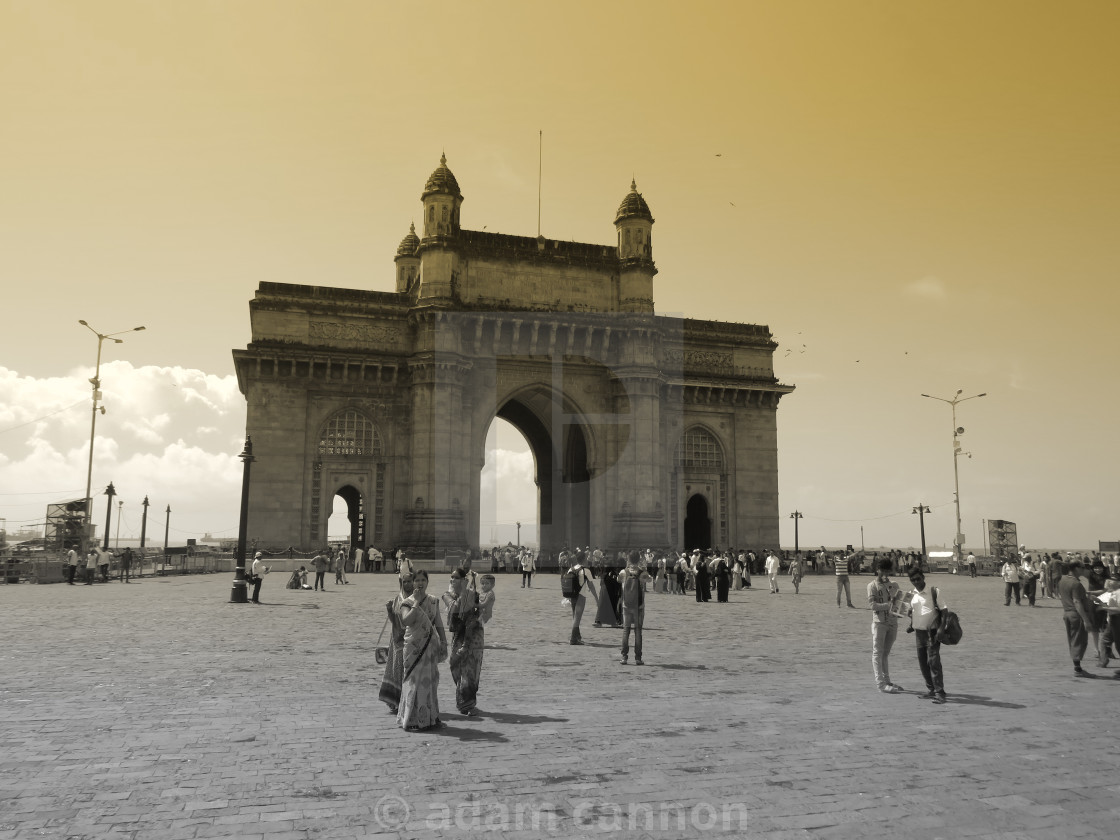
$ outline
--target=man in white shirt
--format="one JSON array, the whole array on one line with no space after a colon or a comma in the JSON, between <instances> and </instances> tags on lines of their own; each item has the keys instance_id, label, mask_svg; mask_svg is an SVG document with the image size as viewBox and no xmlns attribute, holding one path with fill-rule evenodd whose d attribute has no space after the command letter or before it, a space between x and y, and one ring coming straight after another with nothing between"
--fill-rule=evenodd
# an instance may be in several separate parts
<instances>
[{"instance_id":1,"label":"man in white shirt","mask_svg":"<svg viewBox=\"0 0 1120 840\"><path fill-rule=\"evenodd\" d=\"M78 552L75 548L71 548L67 555L68 577L67 583L73 586L79 557Z\"/></svg>"},{"instance_id":2,"label":"man in white shirt","mask_svg":"<svg viewBox=\"0 0 1120 840\"><path fill-rule=\"evenodd\" d=\"M263 580L263 576L271 571L271 567L264 565L263 556L261 552L256 552L252 567L252 581L254 585L251 603L259 604L259 594Z\"/></svg>"},{"instance_id":3,"label":"man in white shirt","mask_svg":"<svg viewBox=\"0 0 1120 840\"><path fill-rule=\"evenodd\" d=\"M908 574L914 589L909 593L911 608L911 630L915 633L919 666L928 690L922 699L930 699L936 704L945 704L946 696L940 652L942 637L940 630L940 613L946 606L941 602L936 587L926 591L925 576L920 570L914 569Z\"/></svg>"},{"instance_id":4,"label":"man in white shirt","mask_svg":"<svg viewBox=\"0 0 1120 840\"><path fill-rule=\"evenodd\" d=\"M1009 606L1013 594L1017 606L1021 603L1021 591L1019 569L1019 565L1008 558L1001 568L1001 576L1005 584L1004 590L1005 596L1005 606Z\"/></svg>"},{"instance_id":5,"label":"man in white shirt","mask_svg":"<svg viewBox=\"0 0 1120 840\"><path fill-rule=\"evenodd\" d=\"M780 570L780 562L775 553L771 550L768 554L765 564L765 568L769 579L770 589L770 594L778 594L779 592L777 580L777 576Z\"/></svg>"}]
</instances>

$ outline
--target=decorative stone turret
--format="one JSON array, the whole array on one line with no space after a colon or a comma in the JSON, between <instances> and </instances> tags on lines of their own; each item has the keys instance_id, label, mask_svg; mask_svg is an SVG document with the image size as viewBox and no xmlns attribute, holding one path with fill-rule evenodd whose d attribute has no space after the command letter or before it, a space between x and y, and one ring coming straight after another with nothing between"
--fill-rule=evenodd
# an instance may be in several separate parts
<instances>
[{"instance_id":1,"label":"decorative stone turret","mask_svg":"<svg viewBox=\"0 0 1120 840\"><path fill-rule=\"evenodd\" d=\"M652 258L652 225L654 221L647 203L636 188L636 182L632 180L630 193L624 198L617 211L615 221L618 239L618 252L620 264L620 310L628 312L653 312L652 280L657 271Z\"/></svg>"},{"instance_id":2,"label":"decorative stone turret","mask_svg":"<svg viewBox=\"0 0 1120 840\"><path fill-rule=\"evenodd\" d=\"M440 165L427 180L421 197L424 209L423 230L424 238L443 236L457 236L460 229L459 214L463 199L456 178L446 165L446 156L441 154Z\"/></svg>"},{"instance_id":3,"label":"decorative stone turret","mask_svg":"<svg viewBox=\"0 0 1120 840\"><path fill-rule=\"evenodd\" d=\"M407 293L419 275L420 265L420 259L417 252L420 244L420 240L415 231L415 226L413 222L408 234L402 239L394 259L397 267L396 272L396 290L398 294Z\"/></svg>"}]
</instances>

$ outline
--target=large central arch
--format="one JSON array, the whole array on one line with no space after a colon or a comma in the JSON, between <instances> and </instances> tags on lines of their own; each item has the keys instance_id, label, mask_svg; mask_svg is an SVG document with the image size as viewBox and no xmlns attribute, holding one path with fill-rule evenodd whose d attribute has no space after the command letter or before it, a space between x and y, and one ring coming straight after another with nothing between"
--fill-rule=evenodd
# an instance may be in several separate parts
<instances>
[{"instance_id":1,"label":"large central arch","mask_svg":"<svg viewBox=\"0 0 1120 840\"><path fill-rule=\"evenodd\" d=\"M501 402L494 415L510 423L526 438L534 459L534 478L538 492L537 507L541 550L553 556L566 547L586 546L591 542L590 485L591 475L588 459L588 440L584 424L570 421L576 413L571 405L564 405L545 385L524 388Z\"/></svg>"}]
</instances>

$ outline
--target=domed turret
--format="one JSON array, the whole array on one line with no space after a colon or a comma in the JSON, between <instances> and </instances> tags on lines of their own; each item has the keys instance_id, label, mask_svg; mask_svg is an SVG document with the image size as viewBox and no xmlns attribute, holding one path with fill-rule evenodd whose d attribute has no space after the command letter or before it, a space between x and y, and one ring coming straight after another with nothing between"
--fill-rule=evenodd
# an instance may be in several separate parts
<instances>
[{"instance_id":1,"label":"domed turret","mask_svg":"<svg viewBox=\"0 0 1120 840\"><path fill-rule=\"evenodd\" d=\"M630 193L624 198L617 211L615 221L618 239L619 275L619 303L621 311L653 313L652 280L657 271L652 258L652 225L654 221L647 202L637 190L636 182L632 180Z\"/></svg>"},{"instance_id":2,"label":"domed turret","mask_svg":"<svg viewBox=\"0 0 1120 840\"><path fill-rule=\"evenodd\" d=\"M636 190L636 182L632 180L630 193L624 198L616 213L615 224L618 234L618 246L620 260L630 260L634 259L652 261L651 240L652 225L654 221L647 203L641 194Z\"/></svg>"},{"instance_id":3,"label":"domed turret","mask_svg":"<svg viewBox=\"0 0 1120 840\"><path fill-rule=\"evenodd\" d=\"M420 258L417 252L420 245L420 240L415 231L415 226L413 222L408 234L402 239L394 259L396 266L396 293L407 293L419 275Z\"/></svg>"},{"instance_id":4,"label":"domed turret","mask_svg":"<svg viewBox=\"0 0 1120 840\"><path fill-rule=\"evenodd\" d=\"M439 167L430 175L425 185L422 200L432 193L442 193L461 198L461 193L457 180L454 175L446 165L446 156L442 153Z\"/></svg>"},{"instance_id":5,"label":"domed turret","mask_svg":"<svg viewBox=\"0 0 1120 840\"><path fill-rule=\"evenodd\" d=\"M397 251L397 256L413 256L420 243L419 237L416 235L414 222L412 223L408 234L402 239Z\"/></svg>"},{"instance_id":6,"label":"domed turret","mask_svg":"<svg viewBox=\"0 0 1120 840\"><path fill-rule=\"evenodd\" d=\"M456 236L459 231L459 212L463 199L457 180L446 164L446 156L441 154L440 165L428 178L421 197L424 206L423 233L425 239L438 236Z\"/></svg>"},{"instance_id":7,"label":"domed turret","mask_svg":"<svg viewBox=\"0 0 1120 840\"><path fill-rule=\"evenodd\" d=\"M638 218L646 220L652 224L654 220L648 205L644 198L636 189L636 181L632 180L630 193L624 198L617 211L615 221L616 226L620 221L633 218Z\"/></svg>"}]
</instances>

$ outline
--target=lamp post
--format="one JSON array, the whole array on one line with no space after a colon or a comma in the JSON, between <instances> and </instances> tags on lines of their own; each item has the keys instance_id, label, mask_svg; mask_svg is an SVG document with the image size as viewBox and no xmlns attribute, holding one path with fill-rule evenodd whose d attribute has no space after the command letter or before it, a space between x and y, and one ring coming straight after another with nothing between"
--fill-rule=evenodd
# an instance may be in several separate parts
<instances>
[{"instance_id":1,"label":"lamp post","mask_svg":"<svg viewBox=\"0 0 1120 840\"><path fill-rule=\"evenodd\" d=\"M516 521L517 535L517 545L519 549L521 547L520 538L520 533L521 523Z\"/></svg>"},{"instance_id":2,"label":"lamp post","mask_svg":"<svg viewBox=\"0 0 1120 840\"><path fill-rule=\"evenodd\" d=\"M115 541L114 550L119 552L119 533L122 516L123 504L123 500L118 501L118 519L116 528Z\"/></svg>"},{"instance_id":3,"label":"lamp post","mask_svg":"<svg viewBox=\"0 0 1120 840\"><path fill-rule=\"evenodd\" d=\"M958 457L961 452L959 436L964 433L964 428L957 426L955 411L957 405L968 400L986 396L986 392L962 398L963 390L958 389L953 399L946 399L925 394L921 394L922 397L934 399L950 404L952 410L954 481L955 490L954 495L956 519L956 532L954 536L954 559L958 564L961 560L962 547L964 540L964 536L961 532L961 518L959 492L959 480Z\"/></svg>"},{"instance_id":4,"label":"lamp post","mask_svg":"<svg viewBox=\"0 0 1120 840\"><path fill-rule=\"evenodd\" d=\"M247 434L244 447L240 457L244 463L238 539L235 558L236 563L235 578L232 588L230 603L247 603L247 583L245 575L245 567L248 515L248 505L251 463L255 460L252 451L251 436Z\"/></svg>"},{"instance_id":5,"label":"lamp post","mask_svg":"<svg viewBox=\"0 0 1120 840\"><path fill-rule=\"evenodd\" d=\"M140 539L140 547L141 551L145 547L146 533L146 522L149 504L149 501L146 495L142 503L143 509L141 534Z\"/></svg>"},{"instance_id":6,"label":"lamp post","mask_svg":"<svg viewBox=\"0 0 1120 840\"><path fill-rule=\"evenodd\" d=\"M91 533L92 513L91 482L96 420L99 407L98 403L101 397L99 373L103 341L107 338L120 345L124 340L113 337L127 332L145 330L144 326L135 327L131 329L110 334L100 334L95 330L84 320L79 320L79 324L83 325L97 336L98 342L97 359L95 369L95 375L90 381L92 388L92 403L90 445L89 451L85 497L85 509L81 545L83 556L87 553ZM100 410L103 415L106 410L101 405ZM105 548L109 547L106 540Z\"/></svg>"},{"instance_id":7,"label":"lamp post","mask_svg":"<svg viewBox=\"0 0 1120 840\"><path fill-rule=\"evenodd\" d=\"M166 509L165 524L164 554L165 563L168 554L169 526L169 522L171 511L169 503Z\"/></svg>"},{"instance_id":8,"label":"lamp post","mask_svg":"<svg viewBox=\"0 0 1120 840\"><path fill-rule=\"evenodd\" d=\"M795 555L799 555L799 520L804 517L799 511L795 511L789 515L795 521Z\"/></svg>"},{"instance_id":9,"label":"lamp post","mask_svg":"<svg viewBox=\"0 0 1120 840\"><path fill-rule=\"evenodd\" d=\"M927 552L924 525L924 515L931 512L929 507L920 504L912 509L912 514L917 514L920 518L921 546L922 552L919 562L919 569L921 569L926 557Z\"/></svg>"},{"instance_id":10,"label":"lamp post","mask_svg":"<svg viewBox=\"0 0 1120 840\"><path fill-rule=\"evenodd\" d=\"M106 552L109 548L109 539L113 498L117 494L111 481L103 493L108 497L107 504L106 522L102 548Z\"/></svg>"}]
</instances>

